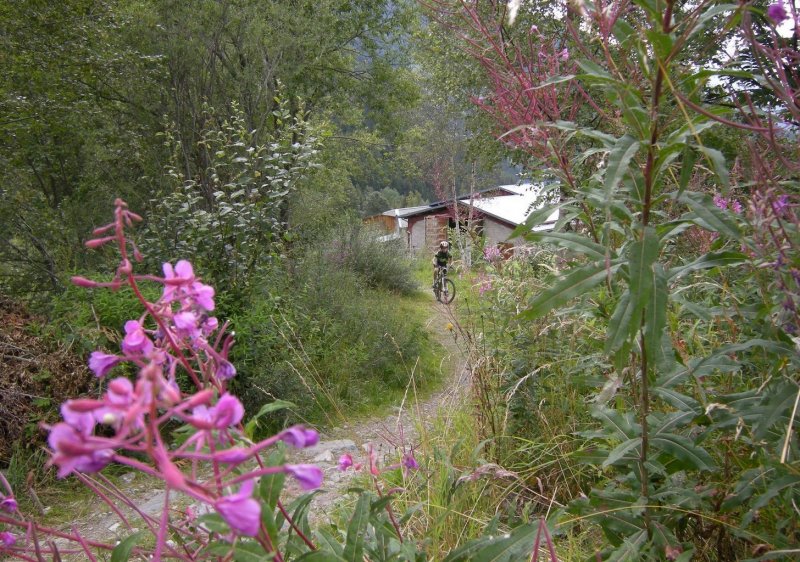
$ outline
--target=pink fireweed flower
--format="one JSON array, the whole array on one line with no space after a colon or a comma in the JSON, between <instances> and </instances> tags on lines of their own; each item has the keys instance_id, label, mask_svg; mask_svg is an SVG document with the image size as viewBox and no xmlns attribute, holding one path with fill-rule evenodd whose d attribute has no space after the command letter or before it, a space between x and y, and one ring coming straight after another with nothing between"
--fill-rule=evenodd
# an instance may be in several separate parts
<instances>
[{"instance_id":1,"label":"pink fireweed flower","mask_svg":"<svg viewBox=\"0 0 800 562\"><path fill-rule=\"evenodd\" d=\"M0 544L4 548L9 548L15 545L17 539L10 532L6 531L2 531L0 534Z\"/></svg>"},{"instance_id":2,"label":"pink fireweed flower","mask_svg":"<svg viewBox=\"0 0 800 562\"><path fill-rule=\"evenodd\" d=\"M214 310L215 306L214 299L215 291L213 287L197 282L192 284L193 297L197 305L208 311Z\"/></svg>"},{"instance_id":3,"label":"pink fireweed flower","mask_svg":"<svg viewBox=\"0 0 800 562\"><path fill-rule=\"evenodd\" d=\"M203 405L197 407L193 409L193 417L189 420L191 424L200 429L223 429L238 424L244 416L244 408L240 401L234 396L228 393L224 393L219 399L216 405L210 408Z\"/></svg>"},{"instance_id":4,"label":"pink fireweed flower","mask_svg":"<svg viewBox=\"0 0 800 562\"><path fill-rule=\"evenodd\" d=\"M74 428L79 432L85 435L90 435L93 431L96 424L94 417L91 412L86 411L82 408L78 409L74 408L75 401L69 400L61 404L60 411L65 422Z\"/></svg>"},{"instance_id":5,"label":"pink fireweed flower","mask_svg":"<svg viewBox=\"0 0 800 562\"><path fill-rule=\"evenodd\" d=\"M125 323L124 329L126 333L121 346L123 351L127 354L139 354L146 355L154 348L152 341L148 337L143 327L139 321L134 320L130 320Z\"/></svg>"},{"instance_id":6,"label":"pink fireweed flower","mask_svg":"<svg viewBox=\"0 0 800 562\"><path fill-rule=\"evenodd\" d=\"M350 454L344 453L346 454L341 455L338 462L338 467L340 471L345 471L353 465L353 460Z\"/></svg>"},{"instance_id":7,"label":"pink fireweed flower","mask_svg":"<svg viewBox=\"0 0 800 562\"><path fill-rule=\"evenodd\" d=\"M224 380L229 380L236 375L236 370L232 363L231 363L225 359L218 357L216 360L216 369L215 374L217 378Z\"/></svg>"},{"instance_id":8,"label":"pink fireweed flower","mask_svg":"<svg viewBox=\"0 0 800 562\"><path fill-rule=\"evenodd\" d=\"M217 317L208 317L203 322L201 326L202 332L205 336L208 336L214 332L218 328L219 324Z\"/></svg>"},{"instance_id":9,"label":"pink fireweed flower","mask_svg":"<svg viewBox=\"0 0 800 562\"><path fill-rule=\"evenodd\" d=\"M722 210L723 210L727 209L728 205L728 203L726 199L720 195L719 194L715 194L713 198L713 202L716 207Z\"/></svg>"},{"instance_id":10,"label":"pink fireweed flower","mask_svg":"<svg viewBox=\"0 0 800 562\"><path fill-rule=\"evenodd\" d=\"M769 6L767 9L767 16L777 25L781 24L785 20L789 18L789 15L782 2L778 2Z\"/></svg>"},{"instance_id":11,"label":"pink fireweed flower","mask_svg":"<svg viewBox=\"0 0 800 562\"><path fill-rule=\"evenodd\" d=\"M12 497L6 497L0 501L0 509L9 513L13 513L17 511L18 507L17 501Z\"/></svg>"},{"instance_id":12,"label":"pink fireweed flower","mask_svg":"<svg viewBox=\"0 0 800 562\"><path fill-rule=\"evenodd\" d=\"M321 486L323 479L323 474L321 469L315 465L305 464L299 465L285 465L284 470L296 479L300 485L305 490L310 490L318 488Z\"/></svg>"},{"instance_id":13,"label":"pink fireweed flower","mask_svg":"<svg viewBox=\"0 0 800 562\"><path fill-rule=\"evenodd\" d=\"M89 442L88 436L78 431L72 426L66 423L59 423L51 428L48 438L48 443L53 451L50 463L59 467L58 477L63 478L75 471L91 473L100 471L111 462L114 452L103 443Z\"/></svg>"},{"instance_id":14,"label":"pink fireweed flower","mask_svg":"<svg viewBox=\"0 0 800 562\"><path fill-rule=\"evenodd\" d=\"M121 357L109 354L99 351L95 351L91 353L88 364L90 369L98 378L104 377L113 367L123 360Z\"/></svg>"},{"instance_id":15,"label":"pink fireweed flower","mask_svg":"<svg viewBox=\"0 0 800 562\"><path fill-rule=\"evenodd\" d=\"M294 426L282 432L281 439L288 445L298 448L310 447L317 444L319 440L319 436L318 432L312 429L306 429L301 426Z\"/></svg>"},{"instance_id":16,"label":"pink fireweed flower","mask_svg":"<svg viewBox=\"0 0 800 562\"><path fill-rule=\"evenodd\" d=\"M213 288L198 281L194 275L192 264L186 260L180 260L173 269L172 264L164 263L162 267L165 277L165 284L162 298L163 302L172 302L180 299L186 307L195 304L207 311L212 311L215 307L213 299L215 293Z\"/></svg>"},{"instance_id":17,"label":"pink fireweed flower","mask_svg":"<svg viewBox=\"0 0 800 562\"><path fill-rule=\"evenodd\" d=\"M223 497L215 502L214 507L235 533L253 537L259 534L261 516L261 507L259 502L251 497L255 482L251 479L246 481L242 484L238 493Z\"/></svg>"},{"instance_id":18,"label":"pink fireweed flower","mask_svg":"<svg viewBox=\"0 0 800 562\"><path fill-rule=\"evenodd\" d=\"M731 209L737 214L741 214L743 209L742 205L738 200L734 200L731 205Z\"/></svg>"},{"instance_id":19,"label":"pink fireweed flower","mask_svg":"<svg viewBox=\"0 0 800 562\"><path fill-rule=\"evenodd\" d=\"M131 381L123 377L118 377L109 382L108 388L103 400L104 406L94 411L95 419L100 423L111 425L117 425L125 416L138 397L134 394L134 386ZM134 421L135 427L143 427L143 417L140 413Z\"/></svg>"},{"instance_id":20,"label":"pink fireweed flower","mask_svg":"<svg viewBox=\"0 0 800 562\"><path fill-rule=\"evenodd\" d=\"M789 199L788 195L780 195L771 205L774 213L779 216L782 216L784 212L789 206Z\"/></svg>"},{"instance_id":21,"label":"pink fireweed flower","mask_svg":"<svg viewBox=\"0 0 800 562\"><path fill-rule=\"evenodd\" d=\"M559 54L559 58L563 61L567 61L569 58L569 50L565 47Z\"/></svg>"},{"instance_id":22,"label":"pink fireweed flower","mask_svg":"<svg viewBox=\"0 0 800 562\"><path fill-rule=\"evenodd\" d=\"M200 335L200 330L198 326L198 318L195 313L188 311L185 311L174 314L173 321L176 329L179 335L194 340Z\"/></svg>"},{"instance_id":23,"label":"pink fireweed flower","mask_svg":"<svg viewBox=\"0 0 800 562\"><path fill-rule=\"evenodd\" d=\"M411 470L415 470L419 468L419 465L417 461L414 456L413 451L404 454L401 463L404 468Z\"/></svg>"}]
</instances>

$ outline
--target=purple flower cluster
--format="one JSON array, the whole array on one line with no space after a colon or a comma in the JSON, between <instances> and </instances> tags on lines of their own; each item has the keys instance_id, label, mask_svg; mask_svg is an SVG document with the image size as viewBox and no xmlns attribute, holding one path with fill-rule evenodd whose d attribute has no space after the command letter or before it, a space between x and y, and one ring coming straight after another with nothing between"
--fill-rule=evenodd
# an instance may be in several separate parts
<instances>
[{"instance_id":1,"label":"purple flower cluster","mask_svg":"<svg viewBox=\"0 0 800 562\"><path fill-rule=\"evenodd\" d=\"M237 372L227 357L234 340L210 313L215 309L214 289L197 279L190 261L163 264L163 277L135 275L127 254L130 243L123 230L139 219L118 199L115 222L94 231L98 236L114 229L115 235L90 240L86 246L94 248L115 240L120 249L122 260L112 283L99 283L80 277L73 279L79 286L117 288L127 283L145 307L144 315L126 322L119 355L96 351L89 357L89 368L101 379L122 362L134 366L137 373L134 381L122 376L110 379L101 397L69 400L61 406L62 421L49 428L50 463L58 467L58 476L96 472L115 461L163 480L169 489L176 490L214 508L237 534L257 537L261 532L261 502L252 495L257 477L280 472L293 476L304 489L314 489L322 484L322 471L315 465L264 466L260 461L247 470L243 464L258 459L260 452L280 441L294 447L307 447L318 443L317 431L297 426L254 444L243 432L244 407L236 397L226 391L226 384ZM180 446L171 448L163 443L164 424L177 421L183 423L192 433ZM163 284L162 296L155 302L146 301L137 287L140 280ZM212 482L198 481L199 463L210 463L215 474ZM195 387L193 392L184 392L176 382L181 371L189 376ZM2 498L1 508L17 509L13 498ZM0 540L7 545L11 539L3 536ZM141 259L134 245L134 258ZM190 465L190 472L178 467ZM138 460L143 456L151 462Z\"/></svg>"},{"instance_id":2,"label":"purple flower cluster","mask_svg":"<svg viewBox=\"0 0 800 562\"><path fill-rule=\"evenodd\" d=\"M781 24L784 21L790 17L787 11L782 2L778 2L770 5L767 9L767 16L777 25Z\"/></svg>"},{"instance_id":3,"label":"purple flower cluster","mask_svg":"<svg viewBox=\"0 0 800 562\"><path fill-rule=\"evenodd\" d=\"M737 200L733 199L727 199L723 197L719 194L714 194L713 201L715 206L722 210L730 209L737 214L741 214L743 210L741 203Z\"/></svg>"},{"instance_id":4,"label":"purple flower cluster","mask_svg":"<svg viewBox=\"0 0 800 562\"><path fill-rule=\"evenodd\" d=\"M502 259L502 253L500 249L496 246L486 246L483 252L484 258L487 262L492 263L497 262Z\"/></svg>"}]
</instances>

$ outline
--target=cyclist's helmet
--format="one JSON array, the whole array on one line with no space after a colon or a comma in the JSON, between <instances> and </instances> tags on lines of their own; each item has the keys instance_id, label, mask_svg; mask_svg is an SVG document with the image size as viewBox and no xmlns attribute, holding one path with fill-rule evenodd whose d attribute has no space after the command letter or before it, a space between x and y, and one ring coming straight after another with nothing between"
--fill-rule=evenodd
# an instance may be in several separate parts
<instances>
[{"instance_id":1,"label":"cyclist's helmet","mask_svg":"<svg viewBox=\"0 0 800 562\"><path fill-rule=\"evenodd\" d=\"M449 243L446 241L441 241L439 245L440 249L445 250L447 250L449 246Z\"/></svg>"}]
</instances>

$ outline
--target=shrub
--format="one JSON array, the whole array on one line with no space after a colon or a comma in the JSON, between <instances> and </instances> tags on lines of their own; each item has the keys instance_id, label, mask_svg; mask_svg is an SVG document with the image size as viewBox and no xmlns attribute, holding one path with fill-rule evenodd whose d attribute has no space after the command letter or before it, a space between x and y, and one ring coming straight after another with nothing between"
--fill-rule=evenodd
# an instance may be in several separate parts
<instances>
[{"instance_id":1,"label":"shrub","mask_svg":"<svg viewBox=\"0 0 800 562\"><path fill-rule=\"evenodd\" d=\"M276 268L260 285L267 288L250 296L251 306L233 317L233 325L241 341L248 344L234 349L233 356L241 374L237 389L249 411L256 411L264 401L280 398L295 403L306 419L341 422L347 412L384 403L406 386L409 374L407 364L422 356L418 383L429 377L430 352L421 318L409 315L386 292L369 288L358 275L347 269L331 268L324 262L308 260L291 275L287 271ZM287 415L284 411L273 423L284 423Z\"/></svg>"},{"instance_id":2,"label":"shrub","mask_svg":"<svg viewBox=\"0 0 800 562\"><path fill-rule=\"evenodd\" d=\"M338 268L345 267L358 274L369 287L380 287L403 294L408 294L414 291L417 286L412 273L411 259L400 239L388 239L379 231L358 225L348 227L322 250L322 260L329 268Z\"/></svg>"}]
</instances>

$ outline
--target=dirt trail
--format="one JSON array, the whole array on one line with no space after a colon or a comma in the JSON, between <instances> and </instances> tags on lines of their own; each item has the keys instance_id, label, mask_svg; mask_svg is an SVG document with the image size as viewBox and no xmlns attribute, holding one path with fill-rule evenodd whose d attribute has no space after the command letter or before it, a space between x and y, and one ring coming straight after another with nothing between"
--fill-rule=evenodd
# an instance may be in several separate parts
<instances>
[{"instance_id":1,"label":"dirt trail","mask_svg":"<svg viewBox=\"0 0 800 562\"><path fill-rule=\"evenodd\" d=\"M453 335L451 308L434 302L434 311L426 326L438 347L444 374L440 390L418 401L414 387L410 384L402 404L396 405L391 413L324 431L320 436L320 442L312 448L291 451L290 463L314 463L324 471L323 491L315 496L309 510L311 522L324 522L344 496L356 474L352 469L342 473L338 468L338 458L345 453L350 453L356 462L367 462L367 451L370 446L376 451L380 462L397 463L402 453L416 447L419 442L418 429L429 428L438 415L444 415L458 403L469 383L463 357ZM132 532L106 504L96 498L89 502L77 503L68 507L73 520L61 529L68 533L73 524L85 539L112 542L128 537ZM122 476L120 485L126 494L134 500L143 514L157 519L162 511L165 495L157 480L131 472ZM183 510L192 503L186 496L174 495L169 499L173 509ZM144 520L127 509L122 509L130 520L134 532L146 527ZM287 479L287 491L290 496L300 493L292 479ZM56 541L60 548L65 548L69 541Z\"/></svg>"},{"instance_id":2,"label":"dirt trail","mask_svg":"<svg viewBox=\"0 0 800 562\"><path fill-rule=\"evenodd\" d=\"M333 511L332 507L339 501L356 475L353 470L340 471L337 462L342 453L350 453L356 462L367 462L367 451L371 447L375 450L382 466L397 463L404 452L416 449L420 441L419 430L426 431L438 416L444 415L461 401L464 389L468 387L468 377L463 356L454 338L453 321L449 307L435 302L435 312L426 326L440 348L441 366L445 371L440 390L420 400L414 393L414 387L408 387L403 403L394 407L391 414L328 430L320 436L320 443L314 447L293 452L293 460L316 463L324 472L323 492L317 494L311 504L309 513L311 522L323 521Z\"/></svg>"}]
</instances>

